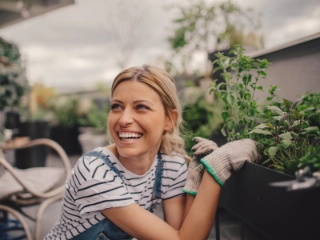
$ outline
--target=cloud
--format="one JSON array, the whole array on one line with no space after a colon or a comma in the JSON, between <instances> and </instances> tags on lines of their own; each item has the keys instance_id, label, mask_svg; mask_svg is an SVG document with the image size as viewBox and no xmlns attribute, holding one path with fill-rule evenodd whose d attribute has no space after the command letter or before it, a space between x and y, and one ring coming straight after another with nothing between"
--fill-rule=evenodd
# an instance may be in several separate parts
<instances>
[{"instance_id":1,"label":"cloud","mask_svg":"<svg viewBox=\"0 0 320 240\"><path fill-rule=\"evenodd\" d=\"M139 65L146 63L155 63L165 55L167 56L169 47L166 39L170 31L171 25L170 21L176 12L163 8L172 4L182 4L185 0L116 0L76 0L75 4L25 21L0 30L0 35L6 39L17 43L27 59L27 73L31 82L43 79L44 83L59 88L77 89L92 88L95 81L103 81L109 84L120 70L116 62L128 60L128 66ZM267 47L271 47L320 31L320 4L318 0L271 0L267 1L245 0L235 0L243 7L252 7L257 12L262 12L262 26L261 31L265 36Z\"/></svg>"}]
</instances>

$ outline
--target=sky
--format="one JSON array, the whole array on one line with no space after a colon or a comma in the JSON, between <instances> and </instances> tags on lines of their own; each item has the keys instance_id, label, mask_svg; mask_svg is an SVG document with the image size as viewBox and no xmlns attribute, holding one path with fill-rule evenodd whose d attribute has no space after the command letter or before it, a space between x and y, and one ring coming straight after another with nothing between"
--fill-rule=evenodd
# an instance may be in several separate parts
<instances>
[{"instance_id":1,"label":"sky","mask_svg":"<svg viewBox=\"0 0 320 240\"><path fill-rule=\"evenodd\" d=\"M120 71L119 63L126 63L126 66L138 66L144 63L159 65L165 57L169 56L169 46L167 40L172 25L171 21L176 14L175 10L169 10L165 7L174 4L181 4L187 0L75 0L75 4L24 21L17 24L0 29L0 36L17 44L27 63L27 76L31 84L40 81L50 87L54 87L59 91L91 90L95 88L97 84L101 82L110 85L113 79ZM264 36L266 49L270 48L320 32L320 0L314 0L233 0L245 7L251 7L256 12L261 14L261 32ZM196 64L203 64L206 54L200 55Z\"/></svg>"}]
</instances>

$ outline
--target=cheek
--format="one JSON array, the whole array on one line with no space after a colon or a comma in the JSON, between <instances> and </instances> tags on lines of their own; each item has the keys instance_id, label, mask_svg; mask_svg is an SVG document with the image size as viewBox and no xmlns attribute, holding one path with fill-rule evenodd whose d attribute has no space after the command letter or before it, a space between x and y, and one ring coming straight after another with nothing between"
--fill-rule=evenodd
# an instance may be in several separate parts
<instances>
[{"instance_id":1,"label":"cheek","mask_svg":"<svg viewBox=\"0 0 320 240\"><path fill-rule=\"evenodd\" d=\"M114 126L115 122L115 119L113 115L111 114L109 114L107 121L107 125L108 129L112 130Z\"/></svg>"}]
</instances>

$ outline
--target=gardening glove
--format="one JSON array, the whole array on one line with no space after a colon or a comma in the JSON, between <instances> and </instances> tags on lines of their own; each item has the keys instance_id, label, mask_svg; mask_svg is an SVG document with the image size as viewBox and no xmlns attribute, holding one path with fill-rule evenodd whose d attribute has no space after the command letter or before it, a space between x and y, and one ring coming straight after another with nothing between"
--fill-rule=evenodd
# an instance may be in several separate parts
<instances>
[{"instance_id":1,"label":"gardening glove","mask_svg":"<svg viewBox=\"0 0 320 240\"><path fill-rule=\"evenodd\" d=\"M213 141L200 137L196 137L192 139L197 144L192 147L191 150L193 153L199 160L205 156L211 153L215 150L218 149L218 145Z\"/></svg>"},{"instance_id":2,"label":"gardening glove","mask_svg":"<svg viewBox=\"0 0 320 240\"><path fill-rule=\"evenodd\" d=\"M224 186L225 181L230 177L232 171L236 171L240 170L245 162L246 161L252 162L256 161L260 157L257 151L256 144L257 143L250 139L242 139L244 140L239 140L228 143L224 145L210 154L206 156L200 160L209 173L212 175L219 185Z\"/></svg>"},{"instance_id":3,"label":"gardening glove","mask_svg":"<svg viewBox=\"0 0 320 240\"><path fill-rule=\"evenodd\" d=\"M218 148L217 144L214 142L210 140L199 137L196 137L192 140L197 144L190 149L194 152L194 155L188 167L188 175L185 186L184 185L183 192L193 195L196 195L201 181L204 170L204 168L200 161L201 158Z\"/></svg>"}]
</instances>

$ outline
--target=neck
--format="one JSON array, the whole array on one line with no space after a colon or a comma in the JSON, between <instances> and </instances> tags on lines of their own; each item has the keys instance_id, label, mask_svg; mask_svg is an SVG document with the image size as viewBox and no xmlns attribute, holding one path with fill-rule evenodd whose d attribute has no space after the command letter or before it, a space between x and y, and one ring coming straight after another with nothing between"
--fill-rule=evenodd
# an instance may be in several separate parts
<instances>
[{"instance_id":1,"label":"neck","mask_svg":"<svg viewBox=\"0 0 320 240\"><path fill-rule=\"evenodd\" d=\"M119 160L124 167L130 171L138 175L142 175L146 173L149 170L153 163L155 155L153 157L142 159L138 157L136 158L124 158L126 157L119 156ZM140 159L137 159L138 158Z\"/></svg>"},{"instance_id":2,"label":"neck","mask_svg":"<svg viewBox=\"0 0 320 240\"><path fill-rule=\"evenodd\" d=\"M132 172L138 175L142 175L146 173L149 170L153 163L157 153L157 151L155 151L142 156L128 157L121 156L118 152L114 144L108 148L114 153L114 154L125 168L131 172Z\"/></svg>"}]
</instances>

